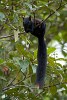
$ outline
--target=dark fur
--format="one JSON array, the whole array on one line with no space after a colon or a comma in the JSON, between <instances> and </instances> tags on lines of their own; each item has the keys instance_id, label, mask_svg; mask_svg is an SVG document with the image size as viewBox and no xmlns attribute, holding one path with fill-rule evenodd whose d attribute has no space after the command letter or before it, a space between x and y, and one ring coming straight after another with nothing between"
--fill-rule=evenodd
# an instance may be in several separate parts
<instances>
[{"instance_id":1,"label":"dark fur","mask_svg":"<svg viewBox=\"0 0 67 100\"><path fill-rule=\"evenodd\" d=\"M23 25L26 33L27 32L28 33L29 32L33 35L37 37L38 39L38 58L37 56L38 60L38 65L36 73L36 84L40 87L38 88L42 88L44 84L44 79L46 70L47 60L46 46L46 44L44 40L44 38L45 30L46 26L44 22L42 24L40 20L35 19L31 19L31 17L28 17L23 19Z\"/></svg>"}]
</instances>

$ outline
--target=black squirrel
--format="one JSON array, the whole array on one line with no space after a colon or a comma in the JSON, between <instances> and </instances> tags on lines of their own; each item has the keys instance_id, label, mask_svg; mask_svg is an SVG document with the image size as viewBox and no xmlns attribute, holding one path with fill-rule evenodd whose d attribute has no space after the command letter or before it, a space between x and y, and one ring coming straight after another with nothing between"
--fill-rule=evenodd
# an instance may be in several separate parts
<instances>
[{"instance_id":1,"label":"black squirrel","mask_svg":"<svg viewBox=\"0 0 67 100\"><path fill-rule=\"evenodd\" d=\"M47 25L43 22L37 19L32 19L30 15L29 17L23 18L23 25L26 33L27 32L28 33L29 32L33 35L37 37L38 39L38 55L37 53L38 66L36 72L36 84L40 87L38 88L42 88L44 85L44 80L46 69L47 62L47 58L46 45L44 38L44 37L46 26Z\"/></svg>"}]
</instances>

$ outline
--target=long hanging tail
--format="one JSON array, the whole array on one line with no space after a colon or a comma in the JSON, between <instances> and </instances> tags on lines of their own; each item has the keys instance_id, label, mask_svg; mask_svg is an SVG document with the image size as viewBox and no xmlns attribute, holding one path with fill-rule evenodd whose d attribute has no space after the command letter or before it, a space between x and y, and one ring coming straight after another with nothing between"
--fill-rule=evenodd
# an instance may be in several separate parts
<instances>
[{"instance_id":1,"label":"long hanging tail","mask_svg":"<svg viewBox=\"0 0 67 100\"><path fill-rule=\"evenodd\" d=\"M45 73L46 71L47 59L47 55L46 48L46 44L44 40L44 37L40 37L39 39L38 37L38 44L39 42L38 47L38 64L37 71L36 80L36 84L40 87L38 88L42 88L44 84Z\"/></svg>"}]
</instances>

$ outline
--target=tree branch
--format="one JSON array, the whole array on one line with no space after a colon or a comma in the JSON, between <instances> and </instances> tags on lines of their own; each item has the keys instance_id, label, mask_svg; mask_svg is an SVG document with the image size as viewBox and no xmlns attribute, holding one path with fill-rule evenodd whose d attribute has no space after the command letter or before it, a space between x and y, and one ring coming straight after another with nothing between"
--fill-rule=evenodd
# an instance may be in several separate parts
<instances>
[{"instance_id":1,"label":"tree branch","mask_svg":"<svg viewBox=\"0 0 67 100\"><path fill-rule=\"evenodd\" d=\"M47 21L55 12L53 12L49 14L46 19L41 22L41 23L36 26L37 27L41 25L42 23ZM67 3L62 5L61 6L62 0L61 1L61 2L59 6L56 10L57 11L65 5L67 4Z\"/></svg>"},{"instance_id":2,"label":"tree branch","mask_svg":"<svg viewBox=\"0 0 67 100\"><path fill-rule=\"evenodd\" d=\"M55 12L53 12L49 14L46 19L41 22L41 23L36 26L37 27L41 25L42 23L47 21ZM14 36L13 33L12 35L2 36L1 35L0 39L7 38ZM57 11L65 5L67 4L67 3L62 5L61 6L62 0L61 1L61 2L59 6L56 10ZM18 33L18 35L19 35L24 33Z\"/></svg>"},{"instance_id":3,"label":"tree branch","mask_svg":"<svg viewBox=\"0 0 67 100\"><path fill-rule=\"evenodd\" d=\"M4 91L6 91L12 87L15 87L22 82L27 79L31 77L33 74L29 75L27 78L24 74L24 78L18 82L14 84L12 84L17 77L16 75L13 80L5 87L1 90Z\"/></svg>"},{"instance_id":4,"label":"tree branch","mask_svg":"<svg viewBox=\"0 0 67 100\"><path fill-rule=\"evenodd\" d=\"M21 71L21 68L16 75L8 85L7 83L7 87L11 85L11 83L12 85L15 80L16 80L17 76Z\"/></svg>"},{"instance_id":5,"label":"tree branch","mask_svg":"<svg viewBox=\"0 0 67 100\"><path fill-rule=\"evenodd\" d=\"M43 91L42 91L35 96L37 97L45 91L45 89L46 89L59 85L63 84L67 84L67 82L63 82L61 83L57 83L52 85L46 86L44 87Z\"/></svg>"},{"instance_id":6,"label":"tree branch","mask_svg":"<svg viewBox=\"0 0 67 100\"><path fill-rule=\"evenodd\" d=\"M61 2L59 6L56 10L57 11L65 5L67 4L60 5L62 4L62 0L61 1ZM47 19L51 17L55 12L51 12L53 13L50 13L46 19L43 21L47 21Z\"/></svg>"},{"instance_id":7,"label":"tree branch","mask_svg":"<svg viewBox=\"0 0 67 100\"><path fill-rule=\"evenodd\" d=\"M11 34L13 35L1 36L0 39L12 37L15 35ZM22 33L18 33L18 35L24 34ZM24 31L24 33L25 33L25 32Z\"/></svg>"}]
</instances>

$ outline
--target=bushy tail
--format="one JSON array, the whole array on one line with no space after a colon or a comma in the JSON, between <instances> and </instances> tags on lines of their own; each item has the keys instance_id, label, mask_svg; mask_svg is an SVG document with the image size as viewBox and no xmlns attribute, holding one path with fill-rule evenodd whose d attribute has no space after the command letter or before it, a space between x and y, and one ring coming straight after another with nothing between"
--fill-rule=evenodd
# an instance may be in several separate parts
<instances>
[{"instance_id":1,"label":"bushy tail","mask_svg":"<svg viewBox=\"0 0 67 100\"><path fill-rule=\"evenodd\" d=\"M38 44L39 42L38 47L38 65L37 70L36 74L37 72L36 79L36 84L40 87L38 88L42 88L44 84L45 73L46 71L47 59L47 55L46 48L46 44L44 40L44 37L40 37L39 39L38 37Z\"/></svg>"}]
</instances>

